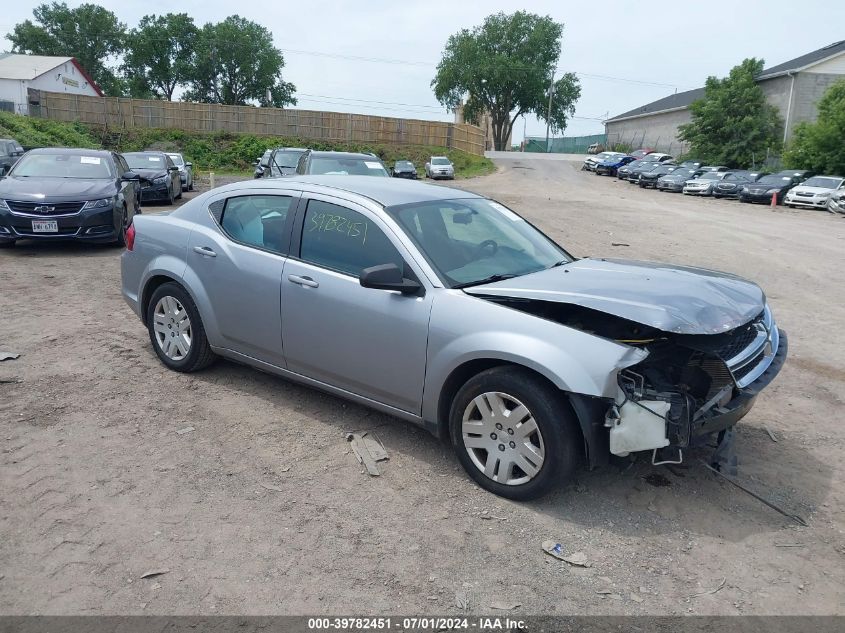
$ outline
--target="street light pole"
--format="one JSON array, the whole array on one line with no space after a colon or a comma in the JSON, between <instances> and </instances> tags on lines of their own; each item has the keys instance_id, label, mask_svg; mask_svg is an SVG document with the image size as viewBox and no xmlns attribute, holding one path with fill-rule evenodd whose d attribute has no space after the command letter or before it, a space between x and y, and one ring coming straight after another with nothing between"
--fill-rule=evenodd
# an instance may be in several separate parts
<instances>
[{"instance_id":1,"label":"street light pole","mask_svg":"<svg viewBox=\"0 0 845 633\"><path fill-rule=\"evenodd\" d=\"M552 71L549 88L549 101L547 115L546 145L547 153L550 153L550 141L549 137L550 127L550 122L552 103L553 91L554 73L554 69Z\"/></svg>"}]
</instances>

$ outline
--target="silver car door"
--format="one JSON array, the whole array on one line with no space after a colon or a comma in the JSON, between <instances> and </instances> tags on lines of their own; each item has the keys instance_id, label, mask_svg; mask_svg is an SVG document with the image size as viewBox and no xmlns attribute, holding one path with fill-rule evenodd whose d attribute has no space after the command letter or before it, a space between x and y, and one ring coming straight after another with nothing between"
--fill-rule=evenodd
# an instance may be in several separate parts
<instances>
[{"instance_id":1,"label":"silver car door","mask_svg":"<svg viewBox=\"0 0 845 633\"><path fill-rule=\"evenodd\" d=\"M252 193L246 196L241 192L211 204L211 211L214 221L196 228L190 236L187 253L188 267L193 270L205 293L223 347L280 367L285 367L281 337L280 286L290 235L290 231L300 195L297 191L273 190L273 193Z\"/></svg>"},{"instance_id":2,"label":"silver car door","mask_svg":"<svg viewBox=\"0 0 845 633\"><path fill-rule=\"evenodd\" d=\"M399 292L364 288L359 283L359 273L365 267L394 262L404 267L405 276L421 277L405 247L398 243L390 228L370 210L356 204L326 196L304 194L292 242L300 242L298 256L287 261L282 282L282 330L287 369L416 415L420 413L426 362L428 327L433 293L430 288L415 295L403 295Z\"/></svg>"}]
</instances>

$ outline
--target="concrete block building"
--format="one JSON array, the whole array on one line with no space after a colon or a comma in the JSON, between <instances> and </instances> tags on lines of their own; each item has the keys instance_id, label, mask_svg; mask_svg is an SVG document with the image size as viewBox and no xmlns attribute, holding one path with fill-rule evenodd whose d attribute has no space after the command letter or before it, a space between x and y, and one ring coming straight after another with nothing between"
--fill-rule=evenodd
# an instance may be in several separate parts
<instances>
[{"instance_id":1,"label":"concrete block building","mask_svg":"<svg viewBox=\"0 0 845 633\"><path fill-rule=\"evenodd\" d=\"M840 41L765 70L757 77L757 81L765 94L769 103L777 108L785 122L784 142L791 137L797 123L816 120L818 101L830 85L845 78L845 41ZM691 121L690 104L704 96L704 87L677 93L639 107L611 118L605 122L608 144L621 143L631 144L634 148L647 147L677 155L687 151L687 147L678 137L678 127Z\"/></svg>"},{"instance_id":2,"label":"concrete block building","mask_svg":"<svg viewBox=\"0 0 845 633\"><path fill-rule=\"evenodd\" d=\"M82 67L76 59L71 57L44 56L0 53L0 109L25 115L29 113L28 94L29 88L53 92L58 92L94 96L103 96L101 89Z\"/></svg>"}]
</instances>

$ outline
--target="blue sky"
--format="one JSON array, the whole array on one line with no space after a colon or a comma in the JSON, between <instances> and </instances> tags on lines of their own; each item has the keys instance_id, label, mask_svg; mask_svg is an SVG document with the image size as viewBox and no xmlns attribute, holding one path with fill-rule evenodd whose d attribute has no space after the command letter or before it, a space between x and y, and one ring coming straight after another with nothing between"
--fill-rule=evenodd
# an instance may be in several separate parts
<instances>
[{"instance_id":1,"label":"blue sky","mask_svg":"<svg viewBox=\"0 0 845 633\"><path fill-rule=\"evenodd\" d=\"M548 15L565 24L560 69L581 73L582 95L567 135L588 134L604 131L599 121L606 113L617 114L675 92L702 85L708 75L722 76L745 57L763 57L769 67L844 38L845 4L808 0L799 4L774 0L733 2L710 0L704 3L626 2L560 2L524 0L518 3L426 0L415 2L373 0L349 2L334 1L234 3L217 0L184 0L169 5L136 0L99 0L132 28L145 13L188 12L198 24L222 19L235 12L272 30L276 45L286 53L285 79L296 84L300 108L443 120L453 118L438 105L429 86L448 35L480 23L488 13L521 9ZM8 33L16 23L31 17L37 2L7 2L0 17L0 33ZM545 135L545 124L529 116L525 124L529 135ZM516 123L514 140L522 139L523 124ZM388 63L347 57L392 60ZM10 43L4 39L0 48L9 49Z\"/></svg>"}]
</instances>

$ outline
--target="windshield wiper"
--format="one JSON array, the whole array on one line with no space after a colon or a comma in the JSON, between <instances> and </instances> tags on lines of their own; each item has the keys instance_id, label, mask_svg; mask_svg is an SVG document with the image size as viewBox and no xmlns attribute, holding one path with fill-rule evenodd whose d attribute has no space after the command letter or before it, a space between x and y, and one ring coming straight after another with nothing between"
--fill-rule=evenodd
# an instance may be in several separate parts
<instances>
[{"instance_id":1,"label":"windshield wiper","mask_svg":"<svg viewBox=\"0 0 845 633\"><path fill-rule=\"evenodd\" d=\"M548 267L549 269L565 265L566 264L570 263L570 260L561 260L557 262L556 262Z\"/></svg>"},{"instance_id":2,"label":"windshield wiper","mask_svg":"<svg viewBox=\"0 0 845 633\"><path fill-rule=\"evenodd\" d=\"M483 279L469 282L461 283L451 287L455 289L458 289L500 281L516 277L516 274L508 273L506 274L495 274Z\"/></svg>"}]
</instances>

